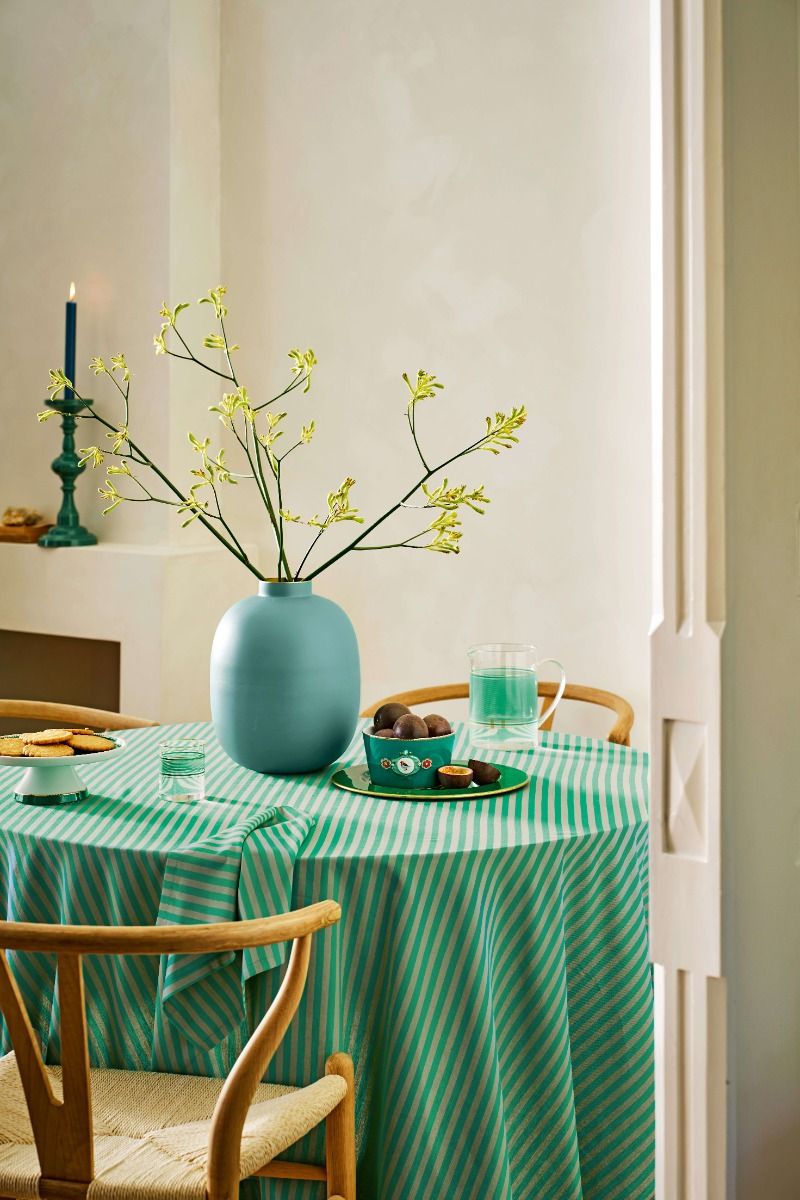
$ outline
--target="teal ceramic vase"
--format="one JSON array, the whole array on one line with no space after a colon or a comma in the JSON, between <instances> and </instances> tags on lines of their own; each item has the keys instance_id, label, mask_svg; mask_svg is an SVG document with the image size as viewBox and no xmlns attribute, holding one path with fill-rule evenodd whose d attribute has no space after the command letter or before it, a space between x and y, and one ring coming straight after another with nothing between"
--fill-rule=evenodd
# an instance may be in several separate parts
<instances>
[{"instance_id":1,"label":"teal ceramic vase","mask_svg":"<svg viewBox=\"0 0 800 1200\"><path fill-rule=\"evenodd\" d=\"M359 653L354 628L344 611L331 600L313 594L311 581L283 582L260 582L258 595L240 601L225 613L215 633L211 656L211 704L213 723L222 747L237 764L264 774L289 774L311 772L329 765L344 752L356 730L360 693Z\"/></svg>"}]
</instances>

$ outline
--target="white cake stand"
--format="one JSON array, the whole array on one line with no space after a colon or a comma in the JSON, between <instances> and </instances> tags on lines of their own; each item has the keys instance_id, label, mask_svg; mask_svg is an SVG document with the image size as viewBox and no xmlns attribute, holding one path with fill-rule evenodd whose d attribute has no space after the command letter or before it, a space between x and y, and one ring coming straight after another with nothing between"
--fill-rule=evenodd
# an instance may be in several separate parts
<instances>
[{"instance_id":1,"label":"white cake stand","mask_svg":"<svg viewBox=\"0 0 800 1200\"><path fill-rule=\"evenodd\" d=\"M65 757L41 758L23 758L18 756L0 755L0 767L27 768L14 790L14 798L22 804L44 806L56 806L74 803L87 798L88 790L77 769L84 764L115 757L124 751L126 744L124 740L107 734L101 735L115 742L116 749Z\"/></svg>"}]
</instances>

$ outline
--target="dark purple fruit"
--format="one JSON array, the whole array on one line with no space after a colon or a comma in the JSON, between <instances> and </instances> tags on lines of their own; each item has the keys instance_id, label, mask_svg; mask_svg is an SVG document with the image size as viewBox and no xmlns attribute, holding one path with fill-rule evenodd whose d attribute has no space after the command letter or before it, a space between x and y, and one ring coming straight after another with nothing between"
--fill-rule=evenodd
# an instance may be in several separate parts
<instances>
[{"instance_id":1,"label":"dark purple fruit","mask_svg":"<svg viewBox=\"0 0 800 1200\"><path fill-rule=\"evenodd\" d=\"M394 738L394 732L390 727L389 729L371 730L369 731L373 736L381 738Z\"/></svg>"},{"instance_id":2,"label":"dark purple fruit","mask_svg":"<svg viewBox=\"0 0 800 1200\"><path fill-rule=\"evenodd\" d=\"M393 726L393 731L396 738L407 740L414 740L428 737L428 729L423 719L409 712L399 715Z\"/></svg>"},{"instance_id":3,"label":"dark purple fruit","mask_svg":"<svg viewBox=\"0 0 800 1200\"><path fill-rule=\"evenodd\" d=\"M391 729L399 717L410 712L407 706L396 702L392 702L383 705L378 708L373 719L373 727L376 734L383 729Z\"/></svg>"},{"instance_id":4,"label":"dark purple fruit","mask_svg":"<svg viewBox=\"0 0 800 1200\"><path fill-rule=\"evenodd\" d=\"M490 763L474 759L470 759L468 764L473 774L475 782L479 785L484 785L496 783L500 777L500 770L494 765Z\"/></svg>"},{"instance_id":5,"label":"dark purple fruit","mask_svg":"<svg viewBox=\"0 0 800 1200\"><path fill-rule=\"evenodd\" d=\"M443 716L436 714L430 714L423 718L430 737L446 736L452 733L452 729L448 720Z\"/></svg>"},{"instance_id":6,"label":"dark purple fruit","mask_svg":"<svg viewBox=\"0 0 800 1200\"><path fill-rule=\"evenodd\" d=\"M437 774L437 779L440 786L446 788L468 788L473 781L473 772L470 768L453 764L444 766L438 769Z\"/></svg>"}]
</instances>

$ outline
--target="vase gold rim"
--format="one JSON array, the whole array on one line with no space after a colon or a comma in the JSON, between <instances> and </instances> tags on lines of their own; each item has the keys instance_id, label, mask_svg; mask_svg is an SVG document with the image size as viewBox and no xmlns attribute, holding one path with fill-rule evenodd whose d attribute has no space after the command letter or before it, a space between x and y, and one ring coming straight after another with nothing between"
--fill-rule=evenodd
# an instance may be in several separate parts
<instances>
[{"instance_id":1,"label":"vase gold rim","mask_svg":"<svg viewBox=\"0 0 800 1200\"><path fill-rule=\"evenodd\" d=\"M313 594L312 582L308 580L289 580L267 579L259 582L258 589L259 596L274 596L286 598L296 598Z\"/></svg>"}]
</instances>

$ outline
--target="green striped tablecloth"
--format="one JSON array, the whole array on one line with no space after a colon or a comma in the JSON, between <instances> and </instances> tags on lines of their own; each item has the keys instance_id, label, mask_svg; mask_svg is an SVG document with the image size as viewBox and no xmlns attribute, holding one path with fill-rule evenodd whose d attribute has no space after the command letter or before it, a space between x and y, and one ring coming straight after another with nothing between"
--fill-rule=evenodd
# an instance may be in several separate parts
<instances>
[{"instance_id":1,"label":"green striped tablecloth","mask_svg":"<svg viewBox=\"0 0 800 1200\"><path fill-rule=\"evenodd\" d=\"M514 794L468 802L413 803L358 796L331 788L328 775L267 779L237 767L219 750L209 726L171 727L169 734L207 740L207 789L226 804L167 806L156 799L160 729L133 731L125 754L82 769L95 799L66 809L31 809L12 801L13 769L0 778L0 900L15 919L121 923L199 920L265 914L330 896L342 903L342 923L317 937L306 996L266 1078L301 1083L320 1075L327 1052L347 1048L356 1059L359 1200L649 1200L653 1193L652 994L647 942L647 759L641 752L569 735L545 735L539 751L504 756L533 774L531 787ZM250 1025L262 1014L281 977L272 952L242 959L86 961L93 1061L117 1067L226 1073ZM58 1057L52 961L15 961L29 1008L52 1057ZM268 1183L275 1200L322 1200L320 1184ZM321 1130L301 1147L304 1154L322 1160ZM346 758L363 758L359 734ZM466 753L466 731L460 730L455 754Z\"/></svg>"}]
</instances>

